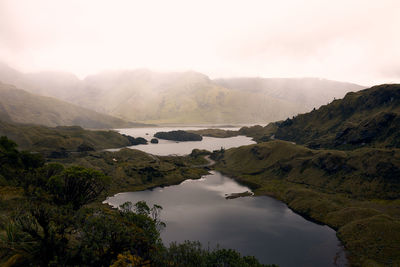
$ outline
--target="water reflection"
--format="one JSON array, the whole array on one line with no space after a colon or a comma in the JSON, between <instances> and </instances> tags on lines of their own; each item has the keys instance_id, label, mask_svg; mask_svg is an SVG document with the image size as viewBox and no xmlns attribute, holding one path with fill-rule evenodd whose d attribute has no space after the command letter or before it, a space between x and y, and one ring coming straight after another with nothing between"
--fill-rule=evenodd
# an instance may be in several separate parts
<instances>
[{"instance_id":1,"label":"water reflection","mask_svg":"<svg viewBox=\"0 0 400 267\"><path fill-rule=\"evenodd\" d=\"M283 266L333 266L335 255L341 251L340 244L333 230L326 226L322 226L308 221L293 212L283 203L268 197L247 197L228 200L224 198L225 194L249 191L247 187L238 184L231 179L217 172L215 172L199 180L188 180L179 185L145 191L121 193L107 199L107 202L115 207L127 201L136 202L144 199L150 205L159 204L164 208L161 218L168 225L162 233L163 243L168 244L173 241L198 240L206 246L214 246L218 243L223 247L236 249L245 255L255 255L262 263L274 263ZM342 265L346 261L342 259Z\"/></svg>"}]
</instances>

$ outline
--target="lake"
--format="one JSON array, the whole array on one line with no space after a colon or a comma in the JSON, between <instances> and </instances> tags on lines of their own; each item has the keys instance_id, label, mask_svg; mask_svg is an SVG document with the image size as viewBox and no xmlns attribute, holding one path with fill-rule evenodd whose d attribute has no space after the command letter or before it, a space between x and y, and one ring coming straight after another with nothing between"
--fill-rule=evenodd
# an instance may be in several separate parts
<instances>
[{"instance_id":1,"label":"lake","mask_svg":"<svg viewBox=\"0 0 400 267\"><path fill-rule=\"evenodd\" d=\"M179 142L159 139L159 144L154 144L150 143L146 145L141 145L131 146L128 148L136 149L155 155L186 155L191 153L193 149L204 149L209 151L218 150L222 147L226 149L243 145L247 145L256 143L251 138L244 136L235 136L237 137L223 138L203 137L202 141ZM176 130L193 130L206 129L210 127L151 127L149 128L135 128L117 129L118 133L129 135L135 137L142 137L150 142L156 132L162 131L166 132ZM237 130L240 128L222 128L220 129ZM116 151L120 149L107 149L107 151Z\"/></svg>"},{"instance_id":2,"label":"lake","mask_svg":"<svg viewBox=\"0 0 400 267\"><path fill-rule=\"evenodd\" d=\"M229 200L225 198L226 194L245 192L251 190L237 183L232 179L217 172L212 172L198 180L187 180L178 185L144 191L120 193L112 197L107 198L105 202L115 207L127 201L134 203L142 200L146 201L149 205L158 204L162 206L161 220L165 222L167 226L161 233L162 240L167 246L171 241L198 240L205 246L213 247L217 244L224 248L236 249L244 255L254 255L263 263L273 263L282 266L345 266L346 260L339 241L331 228L308 221L290 210L285 204L270 197L243 197ZM337 265L334 264L335 258Z\"/></svg>"}]
</instances>

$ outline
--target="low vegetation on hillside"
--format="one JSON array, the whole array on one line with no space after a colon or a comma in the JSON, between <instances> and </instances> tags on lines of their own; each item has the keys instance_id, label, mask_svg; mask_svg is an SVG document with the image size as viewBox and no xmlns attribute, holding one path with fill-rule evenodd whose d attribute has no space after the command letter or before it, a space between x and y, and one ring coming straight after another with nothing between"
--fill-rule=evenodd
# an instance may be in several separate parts
<instances>
[{"instance_id":1,"label":"low vegetation on hillside","mask_svg":"<svg viewBox=\"0 0 400 267\"><path fill-rule=\"evenodd\" d=\"M365 146L382 147L390 148L393 147L400 148L400 85L395 84L391 85L385 84L367 89L354 93L349 93L342 99L333 101L333 102L309 113L303 114L276 124L277 128L275 133L275 138L291 141L301 144L304 144L314 148L324 148L351 149Z\"/></svg>"},{"instance_id":2,"label":"low vegetation on hillside","mask_svg":"<svg viewBox=\"0 0 400 267\"><path fill-rule=\"evenodd\" d=\"M178 184L186 179L197 179L208 172L202 168L197 168L193 166L207 163L200 155L195 155L191 157L171 156L156 156L148 154L139 150L125 148L115 152L98 152L76 153L64 158L52 159L50 161L62 163L67 166L76 165L98 170L113 178L109 190L109 194L127 191L135 191L142 190L159 186Z\"/></svg>"},{"instance_id":3,"label":"low vegetation on hillside","mask_svg":"<svg viewBox=\"0 0 400 267\"><path fill-rule=\"evenodd\" d=\"M400 139L400 85L381 85L355 93L348 93L344 99L338 100L311 112L265 126L242 127L237 133L253 137L258 144L214 152L212 156L217 162L216 169L233 177L254 189L255 195L268 195L273 196L287 203L289 207L308 218L327 224L337 230L338 236L349 252L351 265L374 266L395 266L400 264L400 151L399 147Z\"/></svg>"},{"instance_id":4,"label":"low vegetation on hillside","mask_svg":"<svg viewBox=\"0 0 400 267\"><path fill-rule=\"evenodd\" d=\"M169 247L164 246L160 237L160 232L166 225L158 218L163 207L156 205L150 207L144 202L132 203L128 202L121 205L119 210L112 209L108 206L99 204L105 197L108 190L119 186L116 178L108 176L97 170L74 165L46 162L41 155L18 151L16 144L5 137L0 137L0 265L5 266L170 266L264 266L251 256L242 256L236 251L224 249L205 249L197 242L174 243ZM81 161L96 165L96 160L90 161L90 157L101 159L97 163L103 167L115 163L115 166L106 167L114 176L116 172L130 172L125 174L134 177L130 182L151 185L154 173L161 174L179 172L174 166L185 164L184 158L172 159L154 159L143 152L124 150L114 154L110 152L103 159L96 155L82 156ZM203 171L198 168L198 175ZM75 158L74 163L80 161Z\"/></svg>"},{"instance_id":5,"label":"low vegetation on hillside","mask_svg":"<svg viewBox=\"0 0 400 267\"><path fill-rule=\"evenodd\" d=\"M109 148L115 148L140 144L141 139L123 135L111 130L96 131L92 130L86 130L78 126L65 126L49 127L26 124L19 124L4 122L0 121L0 136L3 135L8 137L13 140L18 144L20 149L50 154L53 153L54 157L65 155L70 152L75 152L99 150Z\"/></svg>"}]
</instances>

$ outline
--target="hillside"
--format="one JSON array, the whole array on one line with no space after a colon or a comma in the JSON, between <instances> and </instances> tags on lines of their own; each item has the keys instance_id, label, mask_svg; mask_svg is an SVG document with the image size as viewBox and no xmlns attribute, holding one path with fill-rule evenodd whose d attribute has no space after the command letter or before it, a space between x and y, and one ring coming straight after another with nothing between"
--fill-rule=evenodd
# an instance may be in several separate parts
<instances>
[{"instance_id":1,"label":"hillside","mask_svg":"<svg viewBox=\"0 0 400 267\"><path fill-rule=\"evenodd\" d=\"M62 101L54 98L37 95L28 92L17 88L15 86L6 84L0 82L0 120L11 121L19 123L32 123L49 126L70 125L76 125L88 128L116 128L140 126L141 124L131 123L118 118L103 114Z\"/></svg>"},{"instance_id":2,"label":"hillside","mask_svg":"<svg viewBox=\"0 0 400 267\"><path fill-rule=\"evenodd\" d=\"M355 84L315 78L241 78L215 79L214 82L219 85L230 89L242 91L247 91L255 93L262 94L279 99L288 101L294 103L298 103L304 106L307 111L320 106L336 98L342 98L348 91L358 91L364 88L364 87Z\"/></svg>"},{"instance_id":3,"label":"hillside","mask_svg":"<svg viewBox=\"0 0 400 267\"><path fill-rule=\"evenodd\" d=\"M18 145L20 149L48 153L53 151L57 151L55 155L60 152L67 152L85 150L95 150L128 146L133 145L130 138L113 131L98 131L86 130L78 126L58 126L53 128L38 125L20 124L0 121L0 136L6 136L10 139L14 140Z\"/></svg>"},{"instance_id":4,"label":"hillside","mask_svg":"<svg viewBox=\"0 0 400 267\"><path fill-rule=\"evenodd\" d=\"M344 97L309 113L299 115L291 119L262 126L244 127L237 132L203 131L208 135L216 134L221 135L244 134L256 138L258 144L214 152L212 156L217 162L216 169L253 188L256 195L269 195L284 201L291 208L304 216L333 227L349 253L351 264L355 266L397 266L400 262L400 207L399 203L400 195L400 122L399 118L400 104L400 85L379 85L354 93L349 93Z\"/></svg>"},{"instance_id":5,"label":"hillside","mask_svg":"<svg viewBox=\"0 0 400 267\"><path fill-rule=\"evenodd\" d=\"M356 147L368 146L391 147L400 148L400 85L396 84L386 84L377 86L354 93L349 93L342 99L336 100L331 103L309 113L299 115L295 117L276 124L278 126L275 134L275 138L291 141L301 144L305 144L311 147L322 147L348 149Z\"/></svg>"},{"instance_id":6,"label":"hillside","mask_svg":"<svg viewBox=\"0 0 400 267\"><path fill-rule=\"evenodd\" d=\"M284 119L307 111L343 96L346 92L359 90L363 87L352 84L313 78L297 79L265 79L259 78L225 79L211 80L206 75L195 72L180 72L160 73L142 69L134 70L109 71L89 76L82 80L71 74L54 72L45 72L24 74L6 66L0 64L0 81L6 82L33 93L55 97L74 104L124 119L128 121L138 121L146 123L216 124L245 124L266 123Z\"/></svg>"},{"instance_id":7,"label":"hillside","mask_svg":"<svg viewBox=\"0 0 400 267\"><path fill-rule=\"evenodd\" d=\"M82 83L82 94L71 97L68 100L81 106L85 106L89 108L131 121L139 121L149 123L181 123L185 124L198 123L248 123L267 122L285 118L290 115L303 111L302 107L297 104L267 96L248 92L233 91L215 84L206 76L195 72L173 73L157 73L144 70L107 72L87 77Z\"/></svg>"},{"instance_id":8,"label":"hillside","mask_svg":"<svg viewBox=\"0 0 400 267\"><path fill-rule=\"evenodd\" d=\"M396 149L363 148L352 151L324 150L314 150L298 145L283 141L271 141L258 144L240 147L214 153L213 157L218 161L216 169L251 187L257 195L270 195L287 203L290 208L308 218L329 225L338 231L338 236L348 251L352 266L381 266L376 264L388 266L397 266L400 262L400 256L398 252L400 248L400 214L399 210L400 174L400 151Z\"/></svg>"}]
</instances>

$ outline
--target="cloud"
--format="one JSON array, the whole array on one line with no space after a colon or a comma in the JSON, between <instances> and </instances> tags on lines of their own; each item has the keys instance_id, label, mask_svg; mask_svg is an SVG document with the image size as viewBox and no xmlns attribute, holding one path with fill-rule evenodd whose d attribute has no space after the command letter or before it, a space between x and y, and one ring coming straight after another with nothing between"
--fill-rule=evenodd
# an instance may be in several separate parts
<instances>
[{"instance_id":1,"label":"cloud","mask_svg":"<svg viewBox=\"0 0 400 267\"><path fill-rule=\"evenodd\" d=\"M194 69L212 76L248 75L253 76L315 76L370 84L389 77L385 76L400 58L399 50L400 38L397 32L400 27L400 19L397 13L400 4L397 0L367 1L356 0L262 1L207 1L174 0L168 1L120 1L36 0L3 0L0 4L0 58L13 66L29 71L49 69L71 71L81 76L104 69L144 67L159 70L181 70Z\"/></svg>"}]
</instances>

